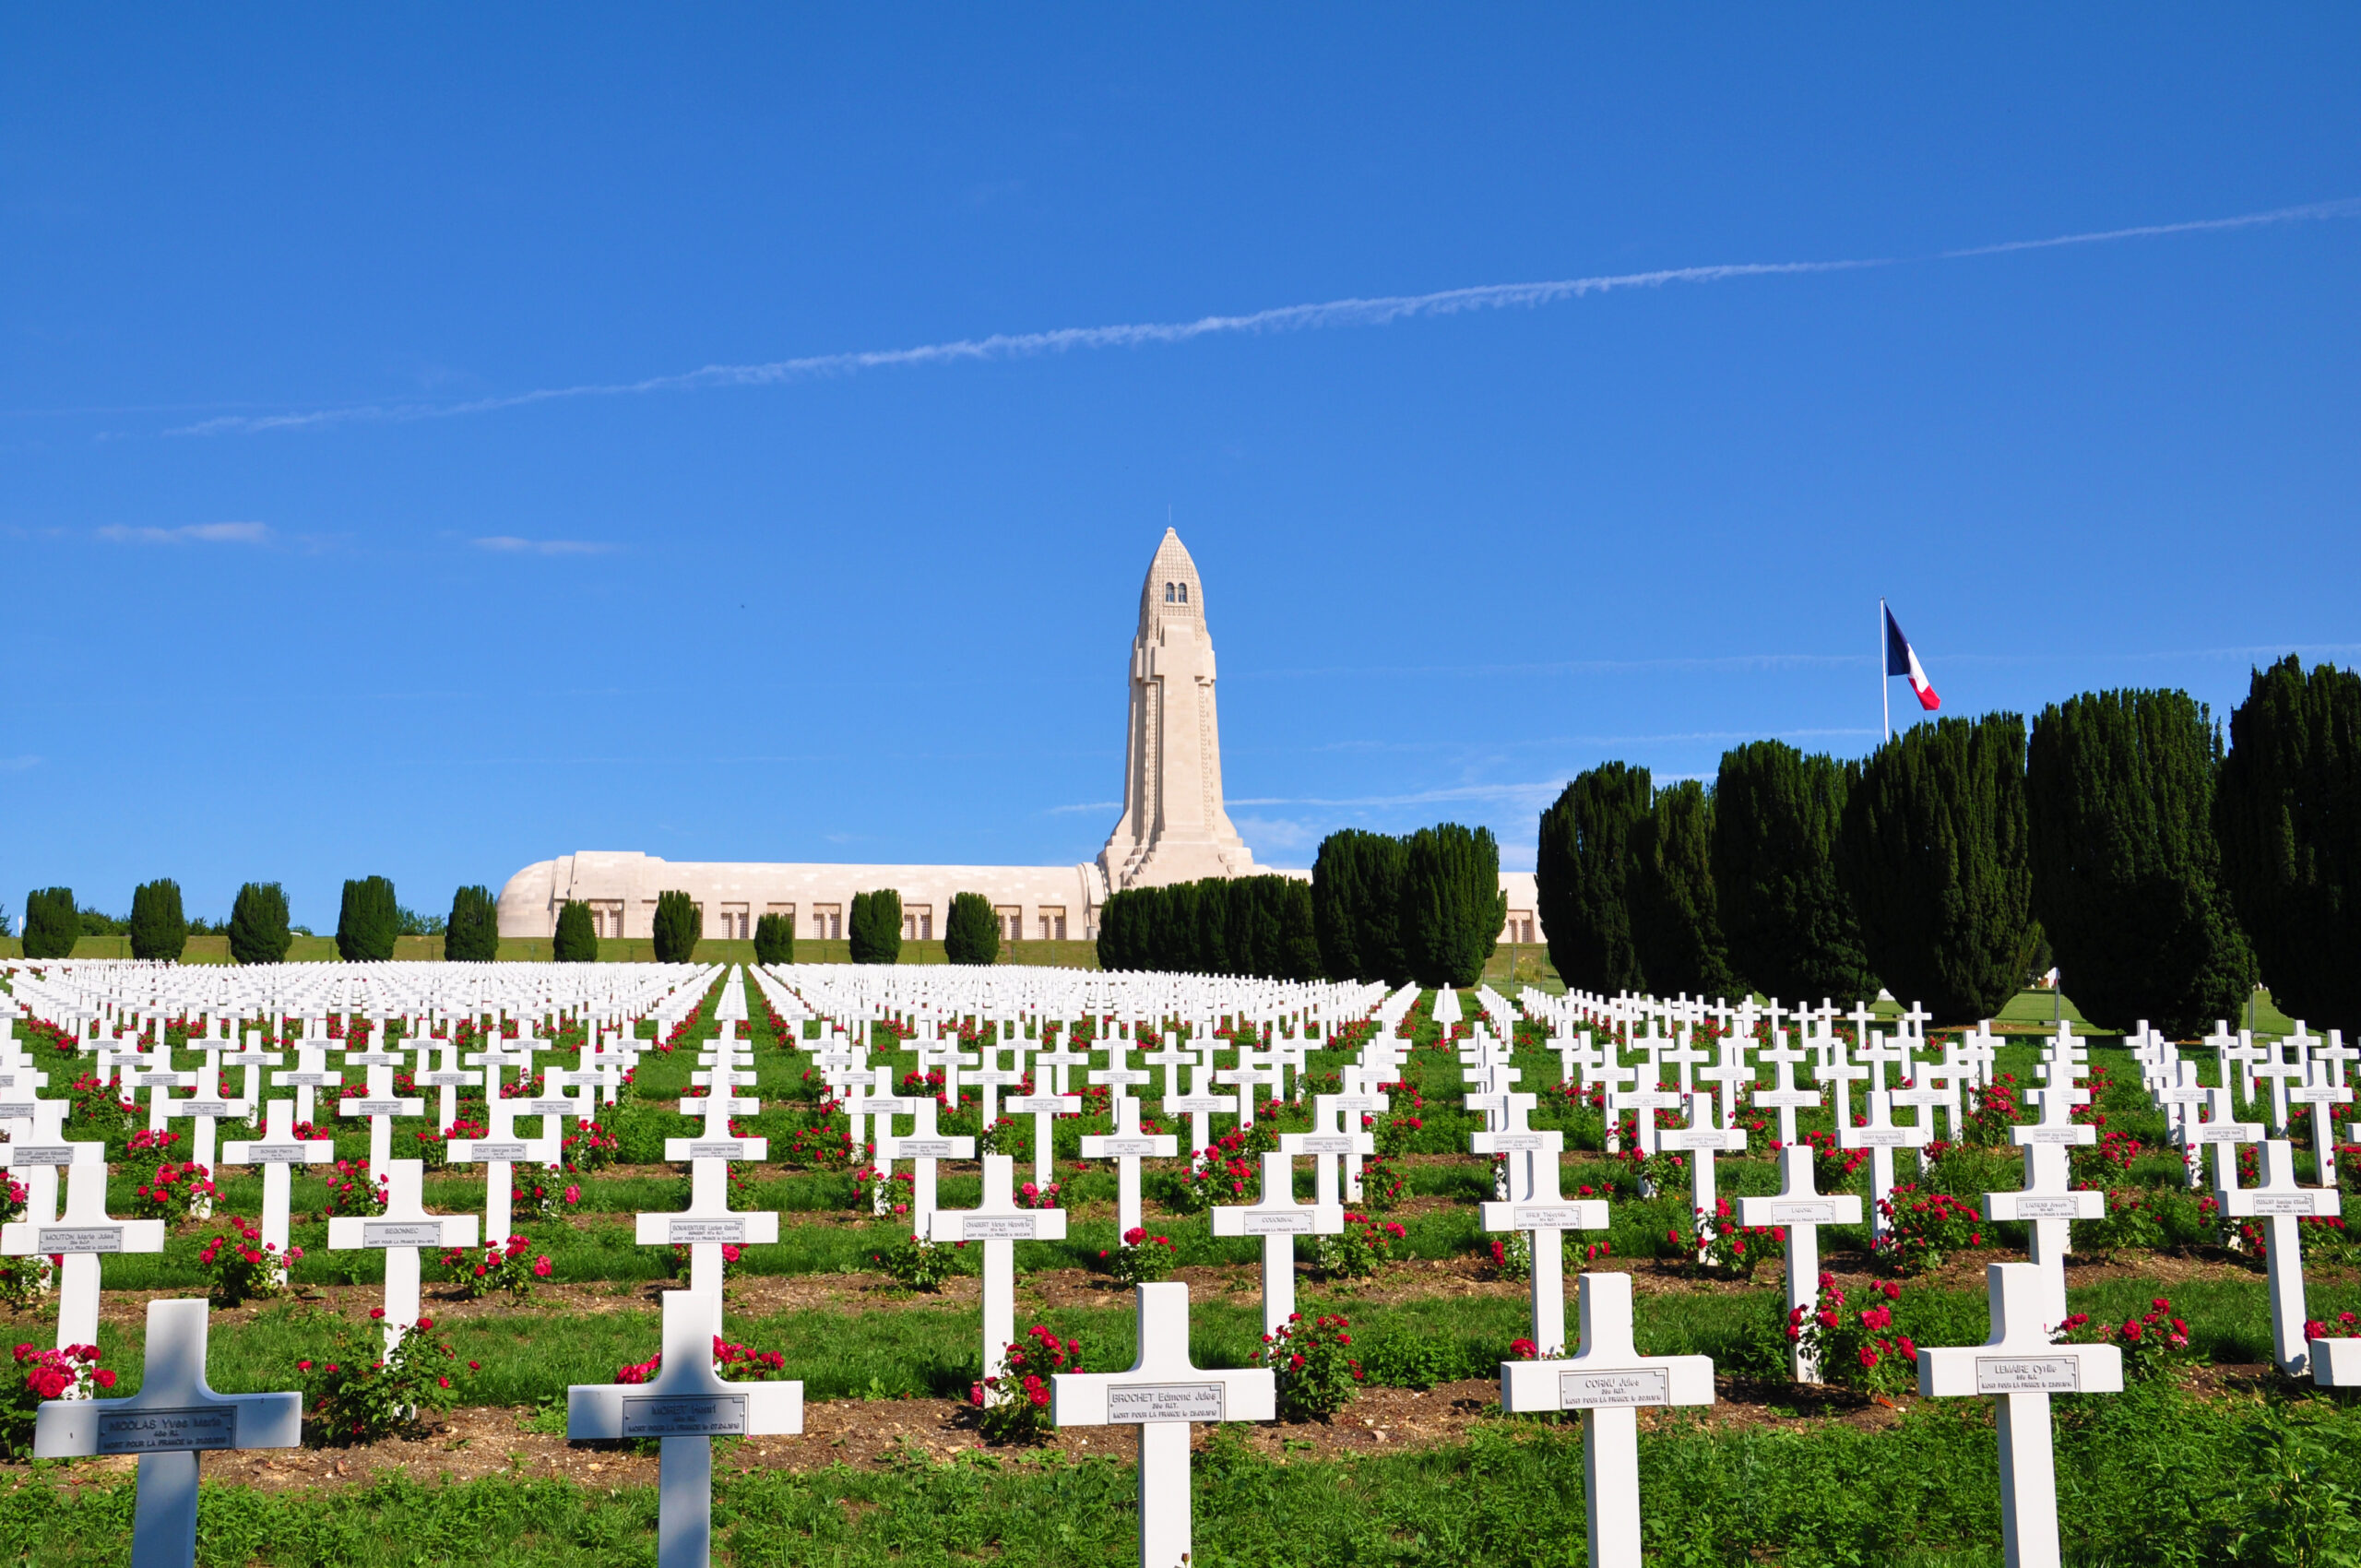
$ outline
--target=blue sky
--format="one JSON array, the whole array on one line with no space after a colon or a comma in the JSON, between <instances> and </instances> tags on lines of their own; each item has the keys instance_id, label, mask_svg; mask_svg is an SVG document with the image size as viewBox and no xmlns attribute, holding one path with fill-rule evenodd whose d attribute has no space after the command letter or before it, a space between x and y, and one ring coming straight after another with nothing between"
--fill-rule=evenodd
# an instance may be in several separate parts
<instances>
[{"instance_id":1,"label":"blue sky","mask_svg":"<svg viewBox=\"0 0 2361 1568\"><path fill-rule=\"evenodd\" d=\"M1743 738L1859 754L1878 738L1877 597L1889 596L1951 712L2023 711L2094 686L2181 685L2225 712L2272 653L2354 659L2361 231L2361 14L2331 6L1932 12L1505 9L468 8L9 11L0 21L0 552L13 612L0 707L0 900L56 882L119 912L140 879L177 876L195 912L219 915L243 879L284 881L300 921L331 922L343 877L385 873L417 909L573 849L638 849L674 859L1061 862L1096 854L1120 798L1124 662L1141 575L1169 516L1206 576L1232 814L1261 860L1302 865L1329 827L1483 822L1528 866L1537 811L1567 776L1608 756L1698 775ZM1311 314L1187 336L1120 335L851 366L838 356L1547 280L1838 260L1880 266L1720 274L1441 308ZM2140 228L2172 232L1973 255L1987 246Z\"/></svg>"}]
</instances>

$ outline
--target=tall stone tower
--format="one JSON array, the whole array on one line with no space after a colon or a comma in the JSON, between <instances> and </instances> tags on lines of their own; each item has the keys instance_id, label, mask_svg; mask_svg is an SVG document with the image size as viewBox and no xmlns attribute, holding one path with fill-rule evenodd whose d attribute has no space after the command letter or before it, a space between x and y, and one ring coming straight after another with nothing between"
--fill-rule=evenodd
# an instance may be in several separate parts
<instances>
[{"instance_id":1,"label":"tall stone tower","mask_svg":"<svg viewBox=\"0 0 2361 1568\"><path fill-rule=\"evenodd\" d=\"M1202 584L1195 565L1174 530L1169 528L1151 562L1142 593L1139 624L1132 650L1123 814L1098 859L1111 891L1206 878L1252 874L1252 859L1224 810L1215 692L1216 665L1205 621Z\"/></svg>"}]
</instances>

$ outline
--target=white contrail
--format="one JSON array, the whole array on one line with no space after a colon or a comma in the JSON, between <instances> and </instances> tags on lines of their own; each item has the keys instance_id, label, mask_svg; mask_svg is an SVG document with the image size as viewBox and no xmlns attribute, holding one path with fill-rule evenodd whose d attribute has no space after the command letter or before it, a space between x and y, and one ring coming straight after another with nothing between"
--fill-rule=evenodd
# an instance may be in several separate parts
<instances>
[{"instance_id":1,"label":"white contrail","mask_svg":"<svg viewBox=\"0 0 2361 1568\"><path fill-rule=\"evenodd\" d=\"M1944 251L1923 256L1712 265L1533 282L1475 286L1422 294L1345 299L1168 323L1139 323L1006 334L896 349L814 355L755 363L706 365L696 370L626 382L583 384L445 404L371 404L258 416L224 416L173 430L174 434L238 434L356 422L447 418L558 400L726 386L766 386L803 378L956 361L990 361L1070 351L1180 343L1207 336L1380 326L1412 317L1546 304L1608 291L1750 278L1887 267L1916 261L1962 259L2024 251L2361 215L2361 198L2344 198L2232 217L2070 234Z\"/></svg>"}]
</instances>

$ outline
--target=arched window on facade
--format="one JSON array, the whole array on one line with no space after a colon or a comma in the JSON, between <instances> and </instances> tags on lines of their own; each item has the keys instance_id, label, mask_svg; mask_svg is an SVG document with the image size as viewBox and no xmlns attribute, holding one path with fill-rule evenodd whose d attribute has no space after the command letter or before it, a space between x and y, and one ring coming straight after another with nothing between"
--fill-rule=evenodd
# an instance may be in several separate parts
<instances>
[{"instance_id":1,"label":"arched window on facade","mask_svg":"<svg viewBox=\"0 0 2361 1568\"><path fill-rule=\"evenodd\" d=\"M1184 604L1189 603L1188 585L1184 582L1176 585L1178 591L1178 602Z\"/></svg>"}]
</instances>

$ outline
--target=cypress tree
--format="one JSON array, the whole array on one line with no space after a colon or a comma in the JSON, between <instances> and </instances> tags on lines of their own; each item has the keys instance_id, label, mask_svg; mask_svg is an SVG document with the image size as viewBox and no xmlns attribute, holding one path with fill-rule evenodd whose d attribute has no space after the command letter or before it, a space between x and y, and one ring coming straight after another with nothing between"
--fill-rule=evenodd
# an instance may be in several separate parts
<instances>
[{"instance_id":1,"label":"cypress tree","mask_svg":"<svg viewBox=\"0 0 2361 1568\"><path fill-rule=\"evenodd\" d=\"M177 961L184 949L188 932L181 892L175 880L162 879L136 886L133 899L128 932L133 957L139 959Z\"/></svg>"},{"instance_id":2,"label":"cypress tree","mask_svg":"<svg viewBox=\"0 0 2361 1568\"><path fill-rule=\"evenodd\" d=\"M1289 877L1278 877L1277 919L1277 968L1273 979L1303 982L1318 978L1322 972L1322 957L1318 940L1311 884Z\"/></svg>"},{"instance_id":3,"label":"cypress tree","mask_svg":"<svg viewBox=\"0 0 2361 1568\"><path fill-rule=\"evenodd\" d=\"M1505 914L1505 899L1499 887L1498 847L1489 828L1469 829L1448 822L1410 835L1400 903L1400 921L1412 976L1421 986L1465 986L1474 983L1496 944Z\"/></svg>"},{"instance_id":4,"label":"cypress tree","mask_svg":"<svg viewBox=\"0 0 2361 1568\"><path fill-rule=\"evenodd\" d=\"M2083 695L2045 709L2034 725L2027 755L2026 781L2034 908L2076 1003L2094 1021L2126 1030L2143 1016L2169 1034L2189 1039L2236 1015L2253 987L2253 957L2219 882L2219 851L2212 817L2220 743L2206 709L2181 691L2118 691Z\"/></svg>"},{"instance_id":5,"label":"cypress tree","mask_svg":"<svg viewBox=\"0 0 2361 1568\"><path fill-rule=\"evenodd\" d=\"M43 959L69 957L81 933L81 924L72 890L64 886L34 890L27 895L22 942L24 957Z\"/></svg>"},{"instance_id":6,"label":"cypress tree","mask_svg":"<svg viewBox=\"0 0 2361 1568\"><path fill-rule=\"evenodd\" d=\"M445 958L449 961L489 962L497 958L499 940L497 904L489 888L480 884L457 888L445 932Z\"/></svg>"},{"instance_id":7,"label":"cypress tree","mask_svg":"<svg viewBox=\"0 0 2361 1568\"><path fill-rule=\"evenodd\" d=\"M1140 889L1146 907L1144 917L1145 939L1140 956L1142 967L1155 971L1193 968L1194 932L1189 929L1175 885ZM1193 916L1193 901L1188 913Z\"/></svg>"},{"instance_id":8,"label":"cypress tree","mask_svg":"<svg viewBox=\"0 0 2361 1568\"><path fill-rule=\"evenodd\" d=\"M241 965L282 963L292 941L288 901L279 883L265 884L244 883L234 900L229 926L229 945L234 960Z\"/></svg>"},{"instance_id":9,"label":"cypress tree","mask_svg":"<svg viewBox=\"0 0 2361 1568\"><path fill-rule=\"evenodd\" d=\"M1836 847L1846 798L1857 769L1822 754L1808 755L1778 741L1760 741L1732 749L1722 756L1714 790L1712 857L1719 915L1732 969L1769 995L1797 1001L1867 998L1879 989L1863 955L1859 924L1840 886L1836 870Z\"/></svg>"},{"instance_id":10,"label":"cypress tree","mask_svg":"<svg viewBox=\"0 0 2361 1568\"><path fill-rule=\"evenodd\" d=\"M1840 840L1840 876L1859 914L1870 966L1902 999L1924 1003L1940 1019L1961 1022L1993 1016L2025 980L2034 941L2024 781L2024 728L2019 715L2004 714L1915 725L1873 753L1848 798Z\"/></svg>"},{"instance_id":11,"label":"cypress tree","mask_svg":"<svg viewBox=\"0 0 2361 1568\"><path fill-rule=\"evenodd\" d=\"M2283 1009L2313 1024L2351 1029L2361 1026L2361 674L2322 663L2307 673L2296 655L2252 674L2248 695L2230 717L2231 747L2222 765L2215 816L2225 881L2259 960L2260 977Z\"/></svg>"},{"instance_id":12,"label":"cypress tree","mask_svg":"<svg viewBox=\"0 0 2361 1568\"><path fill-rule=\"evenodd\" d=\"M947 912L943 937L949 962L966 965L991 965L997 961L1000 937L998 922L988 897L972 891L955 894ZM1115 907L1113 898L1102 909L1099 943L1101 968L1131 967L1107 964L1108 913ZM1115 896L1124 901L1125 924L1131 906L1128 894Z\"/></svg>"},{"instance_id":13,"label":"cypress tree","mask_svg":"<svg viewBox=\"0 0 2361 1568\"><path fill-rule=\"evenodd\" d=\"M555 927L552 946L552 960L563 963L596 962L598 956L596 927L588 903L569 898L562 903ZM446 935L446 957L449 955Z\"/></svg>"},{"instance_id":14,"label":"cypress tree","mask_svg":"<svg viewBox=\"0 0 2361 1568\"><path fill-rule=\"evenodd\" d=\"M897 889L882 889L855 895L848 928L851 959L857 964L897 964L902 940L902 907Z\"/></svg>"},{"instance_id":15,"label":"cypress tree","mask_svg":"<svg viewBox=\"0 0 2361 1568\"><path fill-rule=\"evenodd\" d=\"M1633 939L1643 970L1656 992L1726 998L1745 992L1732 971L1720 923L1711 858L1715 812L1713 799L1698 780L1682 780L1657 791L1634 847Z\"/></svg>"},{"instance_id":16,"label":"cypress tree","mask_svg":"<svg viewBox=\"0 0 2361 1568\"><path fill-rule=\"evenodd\" d=\"M651 930L657 961L675 965L691 962L702 932L702 912L687 892L682 890L669 890L659 893Z\"/></svg>"},{"instance_id":17,"label":"cypress tree","mask_svg":"<svg viewBox=\"0 0 2361 1568\"><path fill-rule=\"evenodd\" d=\"M1109 971L1142 968L1136 926L1145 904L1135 889L1112 892L1100 909L1095 949L1099 968ZM994 943L996 950L997 932L995 921Z\"/></svg>"},{"instance_id":18,"label":"cypress tree","mask_svg":"<svg viewBox=\"0 0 2361 1568\"><path fill-rule=\"evenodd\" d=\"M392 957L399 925L399 909L393 883L381 875L345 882L336 939L339 956L346 961L384 961Z\"/></svg>"},{"instance_id":19,"label":"cypress tree","mask_svg":"<svg viewBox=\"0 0 2361 1568\"><path fill-rule=\"evenodd\" d=\"M1615 761L1577 775L1541 817L1536 857L1537 902L1552 965L1569 987L1608 992L1647 989L1631 924L1631 884L1638 861L1634 844L1653 806L1653 788L1649 771Z\"/></svg>"},{"instance_id":20,"label":"cypress tree","mask_svg":"<svg viewBox=\"0 0 2361 1568\"><path fill-rule=\"evenodd\" d=\"M1335 980L1366 980L1373 978L1372 960L1364 956L1360 941L1366 925L1370 856L1363 847L1364 841L1380 837L1357 829L1341 829L1324 837L1315 856L1311 889L1315 931L1324 975Z\"/></svg>"},{"instance_id":21,"label":"cypress tree","mask_svg":"<svg viewBox=\"0 0 2361 1568\"><path fill-rule=\"evenodd\" d=\"M793 919L787 914L774 911L765 913L756 919L753 934L756 964L764 966L787 965L794 963L795 934Z\"/></svg>"},{"instance_id":22,"label":"cypress tree","mask_svg":"<svg viewBox=\"0 0 2361 1568\"><path fill-rule=\"evenodd\" d=\"M1402 889L1407 864L1407 841L1395 836L1368 835L1360 849L1367 887L1358 943L1368 970L1358 979L1380 981L1396 989L1409 981L1410 972L1401 918Z\"/></svg>"}]
</instances>

